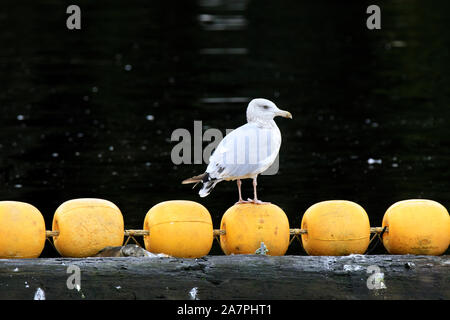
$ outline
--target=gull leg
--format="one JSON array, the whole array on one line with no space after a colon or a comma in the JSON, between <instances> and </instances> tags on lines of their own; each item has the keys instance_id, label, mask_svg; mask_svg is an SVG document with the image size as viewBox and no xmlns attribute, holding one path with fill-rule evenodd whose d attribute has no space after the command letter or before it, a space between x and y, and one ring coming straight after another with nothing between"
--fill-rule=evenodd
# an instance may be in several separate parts
<instances>
[{"instance_id":1,"label":"gull leg","mask_svg":"<svg viewBox=\"0 0 450 320\"><path fill-rule=\"evenodd\" d=\"M242 183L240 179L237 179L237 183L239 196L239 201L234 204L248 203L250 201L245 201L242 199L241 190L241 185Z\"/></svg>"},{"instance_id":2,"label":"gull leg","mask_svg":"<svg viewBox=\"0 0 450 320\"><path fill-rule=\"evenodd\" d=\"M270 204L270 202L264 202L260 200L258 200L257 195L257 177L256 175L253 179L254 197L254 199L253 200L249 199L248 200L253 203L256 204Z\"/></svg>"}]
</instances>

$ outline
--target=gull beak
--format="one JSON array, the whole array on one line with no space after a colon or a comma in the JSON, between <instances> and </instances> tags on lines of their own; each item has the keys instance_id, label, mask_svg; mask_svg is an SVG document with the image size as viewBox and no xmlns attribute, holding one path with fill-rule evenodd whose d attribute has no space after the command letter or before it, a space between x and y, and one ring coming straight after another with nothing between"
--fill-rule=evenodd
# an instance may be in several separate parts
<instances>
[{"instance_id":1,"label":"gull beak","mask_svg":"<svg viewBox=\"0 0 450 320\"><path fill-rule=\"evenodd\" d=\"M282 110L281 109L278 113L277 111L277 116L281 116L287 118L292 119L292 114L290 112Z\"/></svg>"}]
</instances>

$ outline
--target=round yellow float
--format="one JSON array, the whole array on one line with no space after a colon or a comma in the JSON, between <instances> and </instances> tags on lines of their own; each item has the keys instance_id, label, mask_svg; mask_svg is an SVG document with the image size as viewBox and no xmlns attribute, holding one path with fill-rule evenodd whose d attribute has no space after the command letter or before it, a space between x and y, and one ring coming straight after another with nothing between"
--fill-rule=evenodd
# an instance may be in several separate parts
<instances>
[{"instance_id":1,"label":"round yellow float","mask_svg":"<svg viewBox=\"0 0 450 320\"><path fill-rule=\"evenodd\" d=\"M37 258L41 253L45 245L46 233L44 218L38 209L27 203L12 201L0 201L0 258Z\"/></svg>"},{"instance_id":2,"label":"round yellow float","mask_svg":"<svg viewBox=\"0 0 450 320\"><path fill-rule=\"evenodd\" d=\"M353 202L344 200L331 200L317 203L308 208L302 219L301 228L307 230L307 234L302 234L302 241L305 251L310 255L320 255L339 256L353 254L363 254L367 250L370 239L370 223L366 212L361 206Z\"/></svg>"},{"instance_id":3,"label":"round yellow float","mask_svg":"<svg viewBox=\"0 0 450 320\"><path fill-rule=\"evenodd\" d=\"M288 218L282 209L273 204L249 204L237 204L227 210L221 220L221 229L225 230L225 234L220 236L220 241L222 249L225 254L254 254L261 246L262 241L267 249L266 255L279 256L284 255L288 249L290 234Z\"/></svg>"},{"instance_id":4,"label":"round yellow float","mask_svg":"<svg viewBox=\"0 0 450 320\"><path fill-rule=\"evenodd\" d=\"M431 200L413 199L398 202L389 207L384 216L382 226L387 226L388 230L383 235L383 244L390 254L441 255L447 250L450 240L450 218L446 208L439 203Z\"/></svg>"},{"instance_id":5,"label":"round yellow float","mask_svg":"<svg viewBox=\"0 0 450 320\"><path fill-rule=\"evenodd\" d=\"M160 203L152 207L148 212L144 221L144 229L149 231L149 236L144 236L144 242L147 250L154 253L162 253L177 257L192 258L197 258L208 254L212 246L213 238L213 229L211 216L207 209L197 202L181 200L173 200Z\"/></svg>"},{"instance_id":6,"label":"round yellow float","mask_svg":"<svg viewBox=\"0 0 450 320\"><path fill-rule=\"evenodd\" d=\"M99 199L84 198L71 200L65 202L58 207L53 218L53 231L59 231L59 235L53 238L55 247L60 254L65 257L88 257L93 255L102 249L108 246L121 246L123 242L124 232L124 226L123 217L118 207L110 201Z\"/></svg>"}]
</instances>

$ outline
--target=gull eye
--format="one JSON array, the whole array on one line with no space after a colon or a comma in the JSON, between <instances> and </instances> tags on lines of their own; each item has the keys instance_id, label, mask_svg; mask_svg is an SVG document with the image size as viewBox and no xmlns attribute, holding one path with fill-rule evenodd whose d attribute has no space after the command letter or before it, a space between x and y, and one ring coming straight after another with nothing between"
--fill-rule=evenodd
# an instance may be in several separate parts
<instances>
[{"instance_id":1,"label":"gull eye","mask_svg":"<svg viewBox=\"0 0 450 320\"><path fill-rule=\"evenodd\" d=\"M269 109L269 106L265 105L262 107L266 110Z\"/></svg>"}]
</instances>

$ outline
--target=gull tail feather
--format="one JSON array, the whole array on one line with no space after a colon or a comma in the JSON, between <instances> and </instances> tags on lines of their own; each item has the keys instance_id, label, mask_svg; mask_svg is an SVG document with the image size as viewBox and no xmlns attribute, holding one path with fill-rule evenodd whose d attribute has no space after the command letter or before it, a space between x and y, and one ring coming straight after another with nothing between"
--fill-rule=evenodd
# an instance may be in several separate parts
<instances>
[{"instance_id":1,"label":"gull tail feather","mask_svg":"<svg viewBox=\"0 0 450 320\"><path fill-rule=\"evenodd\" d=\"M199 192L200 197L206 197L211 191L217 183L221 181L222 180L215 179L210 177L209 173L205 173L200 175L189 178L183 181L182 180L182 184L186 184L195 183L194 188L197 184L201 182L202 183L202 187Z\"/></svg>"},{"instance_id":2,"label":"gull tail feather","mask_svg":"<svg viewBox=\"0 0 450 320\"><path fill-rule=\"evenodd\" d=\"M203 185L199 192L200 197L205 197L210 194L210 193L217 183L221 181L222 180L212 179L209 176L209 174L207 174L202 181Z\"/></svg>"}]
</instances>

